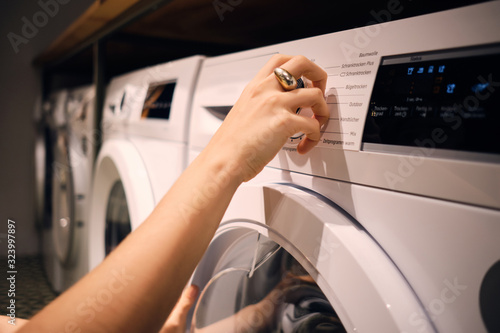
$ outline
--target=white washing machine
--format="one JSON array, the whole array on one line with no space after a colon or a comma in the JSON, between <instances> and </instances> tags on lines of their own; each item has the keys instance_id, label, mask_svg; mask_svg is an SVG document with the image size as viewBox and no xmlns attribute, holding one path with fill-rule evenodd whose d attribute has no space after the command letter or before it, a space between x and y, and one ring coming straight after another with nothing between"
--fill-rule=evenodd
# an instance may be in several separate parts
<instances>
[{"instance_id":1,"label":"white washing machine","mask_svg":"<svg viewBox=\"0 0 500 333\"><path fill-rule=\"evenodd\" d=\"M103 114L103 127L104 141L95 166L89 236L90 268L97 266L110 251L114 249L124 237L142 223L187 165L187 145L189 117L194 87L203 57L194 56L189 58L175 61L136 71L113 79L108 88Z\"/></svg>"},{"instance_id":2,"label":"white washing machine","mask_svg":"<svg viewBox=\"0 0 500 333\"><path fill-rule=\"evenodd\" d=\"M53 118L53 104L55 97L53 94L49 99L44 101L40 94L35 102L34 115L34 125L35 139L34 148L35 180L35 219L38 230L42 230L45 224L46 213L51 210L46 207L52 201L48 198L50 195L51 183L49 186L48 182L51 178L51 174L50 165L52 157L52 150L54 129Z\"/></svg>"},{"instance_id":3,"label":"white washing machine","mask_svg":"<svg viewBox=\"0 0 500 333\"><path fill-rule=\"evenodd\" d=\"M53 160L53 145L55 134L55 127L53 121L53 113L58 94L53 94L46 100L42 100L41 95L37 99L34 115L35 143L34 147L35 181L35 222L41 237L40 247L43 259L44 268L49 279L53 279L54 273L54 264L52 246L51 217L52 205L51 207L52 180L52 171L51 167ZM64 97L67 92L60 92L59 94L62 99L59 103L65 103Z\"/></svg>"},{"instance_id":4,"label":"white washing machine","mask_svg":"<svg viewBox=\"0 0 500 333\"><path fill-rule=\"evenodd\" d=\"M43 223L44 207L45 167L47 151L46 146L46 129L48 126L44 110L41 96L38 96L35 103L34 112L34 123L33 121L35 135L34 152L35 176L35 217L36 225L41 227Z\"/></svg>"},{"instance_id":5,"label":"white washing machine","mask_svg":"<svg viewBox=\"0 0 500 333\"><path fill-rule=\"evenodd\" d=\"M42 220L42 251L44 267L48 279L52 287L56 290L58 286L62 286L60 267L54 246L53 209L53 188L54 184L53 180L56 163L55 156L57 138L61 129L67 125L65 110L68 96L68 91L64 89L53 93L49 97L44 103L43 107L46 125L40 133L45 144L42 143L42 139L37 138L36 149L36 166L37 186L41 186L36 190L42 195L38 197L40 201L39 213Z\"/></svg>"},{"instance_id":6,"label":"white washing machine","mask_svg":"<svg viewBox=\"0 0 500 333\"><path fill-rule=\"evenodd\" d=\"M58 127L54 151L52 196L52 219L53 247L58 268L53 281L53 289L58 292L64 291L76 282L88 272L88 251L87 247L88 229L88 218L90 207L90 195L96 140L94 127L95 115L95 87L90 85L69 90L64 115L56 115L61 118Z\"/></svg>"},{"instance_id":7,"label":"white washing machine","mask_svg":"<svg viewBox=\"0 0 500 333\"><path fill-rule=\"evenodd\" d=\"M245 86L274 53L303 54L324 68L328 74L326 97L331 116L318 146L306 155L299 155L291 139L256 179L241 186L235 195L207 252L191 278L202 290L192 317L192 330L231 324L231 330L265 327L264 331L297 332L498 332L500 301L500 137L498 133L500 98L500 1L494 1L443 12L296 41L205 60L194 97L190 135L190 160L194 158L207 143ZM239 311L254 303L266 310L247 317Z\"/></svg>"}]
</instances>

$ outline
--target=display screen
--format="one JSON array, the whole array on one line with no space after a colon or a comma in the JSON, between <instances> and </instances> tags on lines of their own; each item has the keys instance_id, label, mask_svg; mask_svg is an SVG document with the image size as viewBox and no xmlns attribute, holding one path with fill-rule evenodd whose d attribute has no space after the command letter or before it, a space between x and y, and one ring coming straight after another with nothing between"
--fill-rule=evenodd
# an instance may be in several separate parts
<instances>
[{"instance_id":1,"label":"display screen","mask_svg":"<svg viewBox=\"0 0 500 333\"><path fill-rule=\"evenodd\" d=\"M154 85L150 86L148 90L146 99L144 103L141 118L150 118L169 119L172 102L176 84L175 82L168 83L159 85Z\"/></svg>"},{"instance_id":2,"label":"display screen","mask_svg":"<svg viewBox=\"0 0 500 333\"><path fill-rule=\"evenodd\" d=\"M500 154L500 45L487 46L383 57L376 78L369 106L362 142L405 146L412 146Z\"/></svg>"}]
</instances>

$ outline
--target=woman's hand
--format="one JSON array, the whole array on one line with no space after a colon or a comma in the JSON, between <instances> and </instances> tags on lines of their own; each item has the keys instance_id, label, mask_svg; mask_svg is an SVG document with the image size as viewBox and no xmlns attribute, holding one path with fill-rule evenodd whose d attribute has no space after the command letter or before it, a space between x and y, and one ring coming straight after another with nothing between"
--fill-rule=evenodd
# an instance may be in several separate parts
<instances>
[{"instance_id":1,"label":"woman's hand","mask_svg":"<svg viewBox=\"0 0 500 333\"><path fill-rule=\"evenodd\" d=\"M206 150L215 150L217 155L226 154L225 158L238 166L242 181L248 181L261 171L264 167L277 153L285 143L289 137L298 132L304 132L306 137L297 147L298 152L302 154L312 149L320 139L320 128L328 121L329 113L324 96L327 76L326 72L318 66L303 56L274 55L247 86L220 128L211 141ZM281 67L291 73L294 77L299 78L303 76L312 82L312 87L285 92L274 76L273 70L277 67ZM311 118L300 116L295 113L298 107L310 107L315 115Z\"/></svg>"},{"instance_id":2,"label":"woman's hand","mask_svg":"<svg viewBox=\"0 0 500 333\"><path fill-rule=\"evenodd\" d=\"M186 322L188 313L191 308L194 304L198 295L199 291L198 287L194 285L190 285L184 290L172 311L169 315L164 325L159 333L184 333L186 330Z\"/></svg>"}]
</instances>

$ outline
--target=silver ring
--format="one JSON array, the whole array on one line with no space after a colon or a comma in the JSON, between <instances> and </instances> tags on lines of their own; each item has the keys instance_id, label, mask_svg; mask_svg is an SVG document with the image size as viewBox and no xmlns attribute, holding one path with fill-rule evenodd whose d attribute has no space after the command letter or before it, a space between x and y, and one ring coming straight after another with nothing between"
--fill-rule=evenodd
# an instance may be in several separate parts
<instances>
[{"instance_id":1,"label":"silver ring","mask_svg":"<svg viewBox=\"0 0 500 333\"><path fill-rule=\"evenodd\" d=\"M278 81L283 88L287 91L293 90L296 89L298 84L296 78L286 70L278 67L274 69L274 73Z\"/></svg>"}]
</instances>

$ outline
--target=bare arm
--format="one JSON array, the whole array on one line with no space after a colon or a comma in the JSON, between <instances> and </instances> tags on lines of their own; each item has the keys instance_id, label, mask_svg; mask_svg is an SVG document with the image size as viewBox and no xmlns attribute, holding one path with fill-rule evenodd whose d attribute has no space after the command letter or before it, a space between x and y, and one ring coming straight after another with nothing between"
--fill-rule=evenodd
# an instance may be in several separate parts
<instances>
[{"instance_id":1,"label":"bare arm","mask_svg":"<svg viewBox=\"0 0 500 333\"><path fill-rule=\"evenodd\" d=\"M311 149L320 138L320 127L328 118L328 111L323 97L326 83L326 73L304 57L274 56L249 84L218 131L205 149L184 172L143 224L131 234L96 268L32 319L20 332L145 332L157 332L174 306L182 290L208 245L235 191L241 183L254 177L277 153L289 136L300 131L305 132L307 137L298 147L299 152L303 153ZM283 67L297 77L304 75L312 81L315 88L284 92L271 71L276 67ZM296 115L294 111L300 106L311 106L316 118L304 118Z\"/></svg>"},{"instance_id":2,"label":"bare arm","mask_svg":"<svg viewBox=\"0 0 500 333\"><path fill-rule=\"evenodd\" d=\"M29 321L25 319L16 318L13 321L10 317L1 315L3 316L0 316L0 333L9 333L18 332L19 329Z\"/></svg>"}]
</instances>

